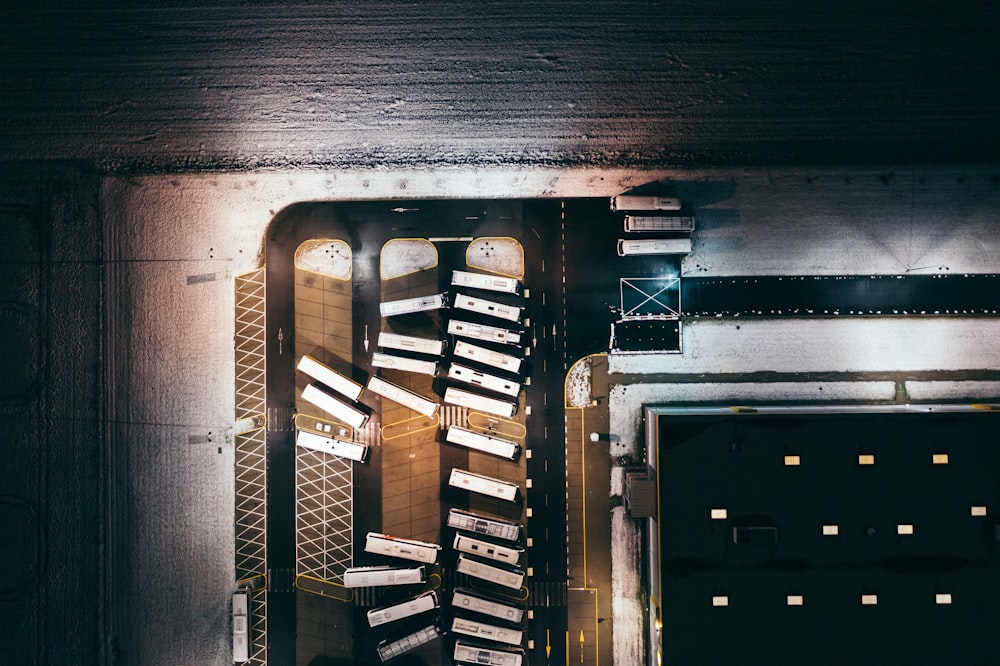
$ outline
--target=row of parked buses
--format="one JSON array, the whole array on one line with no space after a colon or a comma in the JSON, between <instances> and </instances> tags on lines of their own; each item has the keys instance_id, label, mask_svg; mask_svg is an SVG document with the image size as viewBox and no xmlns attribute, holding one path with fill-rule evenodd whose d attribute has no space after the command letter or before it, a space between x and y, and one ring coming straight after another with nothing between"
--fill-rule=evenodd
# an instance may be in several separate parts
<instances>
[{"instance_id":1,"label":"row of parked buses","mask_svg":"<svg viewBox=\"0 0 1000 666\"><path fill-rule=\"evenodd\" d=\"M369 610L366 614L367 623L373 628L408 620L405 629L381 641L376 648L381 661L387 661L437 638L448 631L464 637L455 641L453 657L458 662L520 665L522 661L524 606L508 598L480 590L458 587L451 594L452 619L447 631L441 620L439 590L426 590L401 601ZM446 524L455 531L451 546L459 553L457 571L501 586L520 589L524 575L517 567L525 550L519 546L524 528L519 524L499 517L453 508L449 512ZM441 549L440 545L416 540L371 532L366 536L364 552L406 562L389 565L351 567L345 571L343 579L346 587L380 587L404 585L423 585L427 582L426 567L436 565Z\"/></svg>"},{"instance_id":2,"label":"row of parked buses","mask_svg":"<svg viewBox=\"0 0 1000 666\"><path fill-rule=\"evenodd\" d=\"M669 237L660 238L618 239L617 250L619 256L646 255L682 255L691 253L691 240L690 235L694 229L694 218L689 215L681 215L682 203L679 198L638 195L619 195L611 199L611 211L616 212L624 212L624 232L629 233L669 233Z\"/></svg>"},{"instance_id":3,"label":"row of parked buses","mask_svg":"<svg viewBox=\"0 0 1000 666\"><path fill-rule=\"evenodd\" d=\"M436 396L427 397L401 385L400 373L414 373L444 379L443 402L507 419L517 414L523 369L521 326L525 324L521 282L515 278L455 270L450 278L454 292L380 303L380 310L390 329L379 333L371 365L377 369L364 385L310 356L302 356L297 367L310 381L302 398L352 429L364 427L370 410L359 401L367 391L433 418L441 407ZM441 619L442 589L427 589L429 576L440 559L441 545L375 532L366 534L364 551L387 562L347 568L342 583L348 588L384 587L396 596L393 603L369 610L365 616L370 628L399 629L376 646L380 660L386 661L448 633L455 635L453 659L459 663L522 664L524 607L509 598L524 585L522 526L505 519L455 508L448 512L448 524L456 571L478 581L475 589L459 587L451 591L450 625ZM353 441L346 428L321 429L322 421L296 418L297 441L300 446L363 462L367 459L368 447ZM522 449L519 443L466 427L463 423L447 427L441 434L441 442L517 462ZM517 504L521 493L519 484L456 468L448 475L448 486L489 498ZM391 317L448 308L447 331L451 341L391 331ZM479 587L511 591L506 594L483 592ZM407 594L408 585L418 590Z\"/></svg>"}]
</instances>

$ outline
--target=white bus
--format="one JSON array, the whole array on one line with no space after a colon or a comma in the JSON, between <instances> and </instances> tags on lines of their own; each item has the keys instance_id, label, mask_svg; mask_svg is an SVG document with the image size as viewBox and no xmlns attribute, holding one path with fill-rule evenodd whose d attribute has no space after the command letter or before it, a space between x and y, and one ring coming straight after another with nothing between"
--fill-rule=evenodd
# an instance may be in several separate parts
<instances>
[{"instance_id":1,"label":"white bus","mask_svg":"<svg viewBox=\"0 0 1000 666\"><path fill-rule=\"evenodd\" d=\"M646 211L661 210L676 211L681 209L682 205L679 198L641 195L619 195L611 198L611 211Z\"/></svg>"},{"instance_id":2,"label":"white bus","mask_svg":"<svg viewBox=\"0 0 1000 666\"><path fill-rule=\"evenodd\" d=\"M464 554L459 554L456 569L457 571L479 579L486 580L513 589L520 589L523 584L524 573L519 569L515 568L508 568L474 559Z\"/></svg>"},{"instance_id":3,"label":"white bus","mask_svg":"<svg viewBox=\"0 0 1000 666\"><path fill-rule=\"evenodd\" d=\"M369 380L368 385L369 390L383 397L398 403L428 417L435 417L439 404L404 388L373 375Z\"/></svg>"},{"instance_id":4,"label":"white bus","mask_svg":"<svg viewBox=\"0 0 1000 666\"><path fill-rule=\"evenodd\" d=\"M453 362L449 367L447 374L448 378L466 383L516 398L520 394L521 385L517 382L479 371Z\"/></svg>"},{"instance_id":5,"label":"white bus","mask_svg":"<svg viewBox=\"0 0 1000 666\"><path fill-rule=\"evenodd\" d=\"M624 232L693 232L695 225L694 217L688 216L664 216L656 215L648 216L624 215Z\"/></svg>"},{"instance_id":6,"label":"white bus","mask_svg":"<svg viewBox=\"0 0 1000 666\"><path fill-rule=\"evenodd\" d=\"M296 435L296 444L301 447L325 453L359 462L366 462L369 454L369 447L365 445L322 436L311 432L299 429Z\"/></svg>"},{"instance_id":7,"label":"white bus","mask_svg":"<svg viewBox=\"0 0 1000 666\"><path fill-rule=\"evenodd\" d=\"M298 369L329 388L347 397L352 401L357 401L363 391L362 385L337 372L308 355L303 355L298 364Z\"/></svg>"},{"instance_id":8,"label":"white bus","mask_svg":"<svg viewBox=\"0 0 1000 666\"><path fill-rule=\"evenodd\" d=\"M510 628L485 623L458 616L454 616L451 629L455 633L508 644L518 646L522 644L523 630Z\"/></svg>"},{"instance_id":9,"label":"white bus","mask_svg":"<svg viewBox=\"0 0 1000 666\"><path fill-rule=\"evenodd\" d=\"M424 644L431 642L440 635L441 629L435 622L416 631L398 637L385 639L379 642L377 649L377 654L383 663L403 654Z\"/></svg>"},{"instance_id":10,"label":"white bus","mask_svg":"<svg viewBox=\"0 0 1000 666\"><path fill-rule=\"evenodd\" d=\"M516 501L520 486L490 477L477 474L456 468L452 468L449 479L449 486L512 502Z\"/></svg>"},{"instance_id":11,"label":"white bus","mask_svg":"<svg viewBox=\"0 0 1000 666\"><path fill-rule=\"evenodd\" d=\"M375 566L352 567L345 570L343 577L343 583L345 587L352 588L399 585L420 584L426 582L425 570L424 566L408 567L401 567L380 565Z\"/></svg>"},{"instance_id":12,"label":"white bus","mask_svg":"<svg viewBox=\"0 0 1000 666\"><path fill-rule=\"evenodd\" d=\"M519 373L521 369L522 359L517 357L488 349L460 340L455 343L454 352L455 356L478 362L482 364L515 374Z\"/></svg>"},{"instance_id":13,"label":"white bus","mask_svg":"<svg viewBox=\"0 0 1000 666\"><path fill-rule=\"evenodd\" d=\"M367 620L371 628L440 608L437 595L432 589L411 599L392 605L367 611Z\"/></svg>"},{"instance_id":14,"label":"white bus","mask_svg":"<svg viewBox=\"0 0 1000 666\"><path fill-rule=\"evenodd\" d=\"M497 327L489 326L468 322L453 319L449 321L447 331L451 335L461 336L480 340L513 345L521 345L521 333Z\"/></svg>"},{"instance_id":15,"label":"white bus","mask_svg":"<svg viewBox=\"0 0 1000 666\"><path fill-rule=\"evenodd\" d=\"M664 239L618 240L617 248L618 256L647 255L687 254L691 252L692 243L690 238L678 238L674 239Z\"/></svg>"},{"instance_id":16,"label":"white bus","mask_svg":"<svg viewBox=\"0 0 1000 666\"><path fill-rule=\"evenodd\" d=\"M490 516L456 508L450 508L447 520L448 527L497 538L517 543L520 539L521 525L506 520L495 516Z\"/></svg>"},{"instance_id":17,"label":"white bus","mask_svg":"<svg viewBox=\"0 0 1000 666\"><path fill-rule=\"evenodd\" d=\"M515 278L453 270L451 285L513 294L521 294L521 282Z\"/></svg>"},{"instance_id":18,"label":"white bus","mask_svg":"<svg viewBox=\"0 0 1000 666\"><path fill-rule=\"evenodd\" d=\"M455 645L454 657L456 661L489 666L521 666L523 659L523 651L504 648L487 647L457 641Z\"/></svg>"},{"instance_id":19,"label":"white bus","mask_svg":"<svg viewBox=\"0 0 1000 666\"><path fill-rule=\"evenodd\" d=\"M378 339L378 346L389 349L394 349L413 352L430 355L441 356L445 353L446 342L442 340L423 338L386 332L380 332Z\"/></svg>"},{"instance_id":20,"label":"white bus","mask_svg":"<svg viewBox=\"0 0 1000 666\"><path fill-rule=\"evenodd\" d=\"M480 298L475 298L465 294L457 294L455 298L454 308L466 310L510 321L517 323L521 323L522 311L521 307L508 305Z\"/></svg>"},{"instance_id":21,"label":"white bus","mask_svg":"<svg viewBox=\"0 0 1000 666\"><path fill-rule=\"evenodd\" d=\"M233 655L234 663L241 663L250 660L251 643L250 628L249 593L243 591L233 592L232 601L232 625Z\"/></svg>"},{"instance_id":22,"label":"white bus","mask_svg":"<svg viewBox=\"0 0 1000 666\"><path fill-rule=\"evenodd\" d=\"M498 599L482 592L466 588L456 587L451 602L452 606L459 609L471 611L517 624L521 624L525 612L523 607L518 604L505 600Z\"/></svg>"},{"instance_id":23,"label":"white bus","mask_svg":"<svg viewBox=\"0 0 1000 666\"><path fill-rule=\"evenodd\" d=\"M458 426L451 425L447 430L446 441L453 444L495 455L514 461L518 458L521 448L517 443L502 439L492 437Z\"/></svg>"},{"instance_id":24,"label":"white bus","mask_svg":"<svg viewBox=\"0 0 1000 666\"><path fill-rule=\"evenodd\" d=\"M371 553L418 561L428 564L436 563L440 549L440 545L409 539L401 538L373 532L369 532L366 536L365 551Z\"/></svg>"},{"instance_id":25,"label":"white bus","mask_svg":"<svg viewBox=\"0 0 1000 666\"><path fill-rule=\"evenodd\" d=\"M374 352L372 358L372 365L375 367L392 369L421 374L436 376L438 368L437 362L419 359L415 359L378 352Z\"/></svg>"},{"instance_id":26,"label":"white bus","mask_svg":"<svg viewBox=\"0 0 1000 666\"><path fill-rule=\"evenodd\" d=\"M485 412L509 418L517 412L517 403L488 397L452 387L448 387L445 392L444 399L446 403L453 404L471 409L481 410Z\"/></svg>"},{"instance_id":27,"label":"white bus","mask_svg":"<svg viewBox=\"0 0 1000 666\"><path fill-rule=\"evenodd\" d=\"M360 428L367 422L369 415L331 395L317 383L312 383L303 389L302 398L329 414L338 420L356 429Z\"/></svg>"},{"instance_id":28,"label":"white bus","mask_svg":"<svg viewBox=\"0 0 1000 666\"><path fill-rule=\"evenodd\" d=\"M514 566L518 565L523 549L519 547L511 547L503 546L465 535L461 533L456 533L453 543L453 548L457 551L485 557Z\"/></svg>"},{"instance_id":29,"label":"white bus","mask_svg":"<svg viewBox=\"0 0 1000 666\"><path fill-rule=\"evenodd\" d=\"M447 297L444 293L428 296L397 300L384 302L380 303L380 313L382 317L387 317L437 309L447 308Z\"/></svg>"}]
</instances>

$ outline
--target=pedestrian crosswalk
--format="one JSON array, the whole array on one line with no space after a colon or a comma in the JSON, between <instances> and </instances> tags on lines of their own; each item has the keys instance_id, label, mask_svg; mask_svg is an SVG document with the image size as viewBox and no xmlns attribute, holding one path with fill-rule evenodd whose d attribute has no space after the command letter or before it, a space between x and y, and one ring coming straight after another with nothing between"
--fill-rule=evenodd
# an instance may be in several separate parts
<instances>
[{"instance_id":1,"label":"pedestrian crosswalk","mask_svg":"<svg viewBox=\"0 0 1000 666\"><path fill-rule=\"evenodd\" d=\"M468 408L455 405L441 405L440 412L441 428L447 430L448 427L452 425L463 427L467 427L468 421Z\"/></svg>"},{"instance_id":2,"label":"pedestrian crosswalk","mask_svg":"<svg viewBox=\"0 0 1000 666\"><path fill-rule=\"evenodd\" d=\"M529 582L527 586L529 593L527 602L530 607L565 607L567 604L567 581L548 581L534 580Z\"/></svg>"}]
</instances>

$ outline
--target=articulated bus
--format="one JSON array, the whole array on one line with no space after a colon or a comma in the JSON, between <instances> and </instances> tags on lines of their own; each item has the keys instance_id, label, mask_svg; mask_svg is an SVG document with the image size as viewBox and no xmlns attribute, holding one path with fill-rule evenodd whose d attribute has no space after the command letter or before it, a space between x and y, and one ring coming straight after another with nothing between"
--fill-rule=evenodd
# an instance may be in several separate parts
<instances>
[{"instance_id":1,"label":"articulated bus","mask_svg":"<svg viewBox=\"0 0 1000 666\"><path fill-rule=\"evenodd\" d=\"M523 650L517 649L500 648L477 645L457 641L455 645L454 659L459 662L492 666L521 666L523 661Z\"/></svg>"},{"instance_id":2,"label":"articulated bus","mask_svg":"<svg viewBox=\"0 0 1000 666\"><path fill-rule=\"evenodd\" d=\"M518 295L521 291L520 281L514 278L455 270L453 270L451 285L457 286L487 290Z\"/></svg>"},{"instance_id":3,"label":"articulated bus","mask_svg":"<svg viewBox=\"0 0 1000 666\"><path fill-rule=\"evenodd\" d=\"M638 195L619 195L611 198L611 211L642 211L665 210L675 211L680 210L682 206L679 198Z\"/></svg>"},{"instance_id":4,"label":"articulated bus","mask_svg":"<svg viewBox=\"0 0 1000 666\"><path fill-rule=\"evenodd\" d=\"M688 216L646 216L624 215L624 232L631 232L693 232L695 225L694 217Z\"/></svg>"},{"instance_id":5,"label":"articulated bus","mask_svg":"<svg viewBox=\"0 0 1000 666\"><path fill-rule=\"evenodd\" d=\"M440 545L410 539L406 539L373 532L369 532L366 536L365 551L371 553L418 561L430 564L436 563L440 549Z\"/></svg>"},{"instance_id":6,"label":"articulated bus","mask_svg":"<svg viewBox=\"0 0 1000 666\"><path fill-rule=\"evenodd\" d=\"M517 646L522 644L523 630L510 628L485 623L458 616L454 616L451 628L452 632Z\"/></svg>"},{"instance_id":7,"label":"articulated bus","mask_svg":"<svg viewBox=\"0 0 1000 666\"><path fill-rule=\"evenodd\" d=\"M373 375L369 380L368 385L369 390L381 396L411 409L428 417L434 417L438 409L439 404L402 387Z\"/></svg>"},{"instance_id":8,"label":"articulated bus","mask_svg":"<svg viewBox=\"0 0 1000 666\"><path fill-rule=\"evenodd\" d=\"M517 443L502 439L492 437L458 426L449 426L446 436L447 442L499 456L516 462L521 449Z\"/></svg>"},{"instance_id":9,"label":"articulated bus","mask_svg":"<svg viewBox=\"0 0 1000 666\"><path fill-rule=\"evenodd\" d=\"M523 621L525 610L521 605L511 601L499 599L485 593L467 588L456 587L453 594L451 603L453 607L486 615L515 624L519 624Z\"/></svg>"},{"instance_id":10,"label":"articulated bus","mask_svg":"<svg viewBox=\"0 0 1000 666\"><path fill-rule=\"evenodd\" d=\"M302 398L344 423L356 429L360 428L367 422L369 415L331 395L317 383L313 383L305 387L302 393Z\"/></svg>"},{"instance_id":11,"label":"articulated bus","mask_svg":"<svg viewBox=\"0 0 1000 666\"><path fill-rule=\"evenodd\" d=\"M337 372L308 355L303 355L298 364L298 369L329 388L347 397L352 401L357 401L363 391L362 385Z\"/></svg>"},{"instance_id":12,"label":"articulated bus","mask_svg":"<svg viewBox=\"0 0 1000 666\"><path fill-rule=\"evenodd\" d=\"M436 622L415 631L398 637L384 639L377 645L377 654L383 663L403 654L422 645L432 641L440 636L441 630Z\"/></svg>"},{"instance_id":13,"label":"articulated bus","mask_svg":"<svg viewBox=\"0 0 1000 666\"><path fill-rule=\"evenodd\" d=\"M457 532L453 542L453 547L456 551L463 552L484 557L515 566L519 564L521 555L524 551L519 547L511 547L503 546L465 535Z\"/></svg>"},{"instance_id":14,"label":"articulated bus","mask_svg":"<svg viewBox=\"0 0 1000 666\"><path fill-rule=\"evenodd\" d=\"M421 565L415 567L379 566L352 567L345 570L343 577L343 583L345 587L352 588L401 585L421 584L426 582L425 568Z\"/></svg>"},{"instance_id":15,"label":"articulated bus","mask_svg":"<svg viewBox=\"0 0 1000 666\"><path fill-rule=\"evenodd\" d=\"M488 349L460 340L455 343L454 352L455 356L474 361L488 366L515 374L519 373L521 369L522 359L517 357Z\"/></svg>"},{"instance_id":16,"label":"articulated bus","mask_svg":"<svg viewBox=\"0 0 1000 666\"><path fill-rule=\"evenodd\" d=\"M366 462L369 454L369 446L328 437L299 429L296 435L296 444L301 447L337 456L359 462Z\"/></svg>"},{"instance_id":17,"label":"articulated bus","mask_svg":"<svg viewBox=\"0 0 1000 666\"><path fill-rule=\"evenodd\" d=\"M440 608L437 595L432 589L411 599L392 605L367 611L367 619L370 627L375 627Z\"/></svg>"},{"instance_id":18,"label":"articulated bus","mask_svg":"<svg viewBox=\"0 0 1000 666\"><path fill-rule=\"evenodd\" d=\"M521 333L502 328L451 319L448 324L447 332L452 335L461 336L480 340L512 345L521 345Z\"/></svg>"},{"instance_id":19,"label":"articulated bus","mask_svg":"<svg viewBox=\"0 0 1000 666\"><path fill-rule=\"evenodd\" d=\"M417 337L386 332L379 332L378 345L383 348L407 351L436 356L440 356L444 355L446 347L446 342L442 340L422 338Z\"/></svg>"},{"instance_id":20,"label":"articulated bus","mask_svg":"<svg viewBox=\"0 0 1000 666\"><path fill-rule=\"evenodd\" d=\"M447 526L457 529L501 539L515 543L519 541L522 528L520 524L514 523L499 517L476 513L456 508L450 508L447 520Z\"/></svg>"},{"instance_id":21,"label":"articulated bus","mask_svg":"<svg viewBox=\"0 0 1000 666\"><path fill-rule=\"evenodd\" d=\"M386 317L439 309L447 307L447 298L445 293L428 296L397 300L384 302L380 303L380 313L382 317Z\"/></svg>"},{"instance_id":22,"label":"articulated bus","mask_svg":"<svg viewBox=\"0 0 1000 666\"><path fill-rule=\"evenodd\" d=\"M380 352L374 352L372 358L372 365L375 367L393 369L427 375L436 376L438 368L437 363L433 361L417 359L393 355Z\"/></svg>"},{"instance_id":23,"label":"articulated bus","mask_svg":"<svg viewBox=\"0 0 1000 666\"><path fill-rule=\"evenodd\" d=\"M455 296L454 308L466 310L510 321L517 323L521 323L522 313L522 307L508 305L459 293Z\"/></svg>"},{"instance_id":24,"label":"articulated bus","mask_svg":"<svg viewBox=\"0 0 1000 666\"><path fill-rule=\"evenodd\" d=\"M664 239L618 240L617 249L619 256L646 255L687 254L691 252L692 243L690 238L678 238L674 239Z\"/></svg>"},{"instance_id":25,"label":"articulated bus","mask_svg":"<svg viewBox=\"0 0 1000 666\"><path fill-rule=\"evenodd\" d=\"M521 570L514 567L509 568L485 562L471 558L464 554L459 554L456 569L457 571L479 579L486 580L513 589L520 589L523 584L524 574Z\"/></svg>"},{"instance_id":26,"label":"articulated bus","mask_svg":"<svg viewBox=\"0 0 1000 666\"><path fill-rule=\"evenodd\" d=\"M453 467L449 479L449 486L512 502L516 501L520 486L490 477L477 474Z\"/></svg>"},{"instance_id":27,"label":"articulated bus","mask_svg":"<svg viewBox=\"0 0 1000 666\"><path fill-rule=\"evenodd\" d=\"M517 403L488 397L449 386L445 391L444 402L472 409L479 410L492 414L509 418L517 412Z\"/></svg>"},{"instance_id":28,"label":"articulated bus","mask_svg":"<svg viewBox=\"0 0 1000 666\"><path fill-rule=\"evenodd\" d=\"M510 396L515 398L519 395L521 387L519 383L473 369L453 362L449 367L447 374L448 378L470 384L492 391Z\"/></svg>"}]
</instances>

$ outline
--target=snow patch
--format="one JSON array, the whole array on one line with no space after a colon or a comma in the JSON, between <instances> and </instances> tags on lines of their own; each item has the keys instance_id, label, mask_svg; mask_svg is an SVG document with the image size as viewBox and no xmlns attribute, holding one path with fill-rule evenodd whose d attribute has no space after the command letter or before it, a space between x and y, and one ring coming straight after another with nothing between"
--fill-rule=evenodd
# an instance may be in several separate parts
<instances>
[{"instance_id":1,"label":"snow patch","mask_svg":"<svg viewBox=\"0 0 1000 666\"><path fill-rule=\"evenodd\" d=\"M351 278L352 264L352 252L350 246L342 240L326 239L314 239L302 243L296 251L294 259L295 267L346 281Z\"/></svg>"},{"instance_id":2,"label":"snow patch","mask_svg":"<svg viewBox=\"0 0 1000 666\"><path fill-rule=\"evenodd\" d=\"M467 249L466 258L468 266L510 277L522 278L524 274L524 266L523 249L519 242L512 238L502 237L481 237L471 242Z\"/></svg>"},{"instance_id":3,"label":"snow patch","mask_svg":"<svg viewBox=\"0 0 1000 666\"><path fill-rule=\"evenodd\" d=\"M566 383L566 407L591 407L592 395L592 366L588 359L584 359L572 366L567 376Z\"/></svg>"},{"instance_id":4,"label":"snow patch","mask_svg":"<svg viewBox=\"0 0 1000 666\"><path fill-rule=\"evenodd\" d=\"M395 239L387 242L383 245L380 256L380 275L383 280L396 278L436 266L438 261L437 249L431 242L425 239Z\"/></svg>"}]
</instances>

